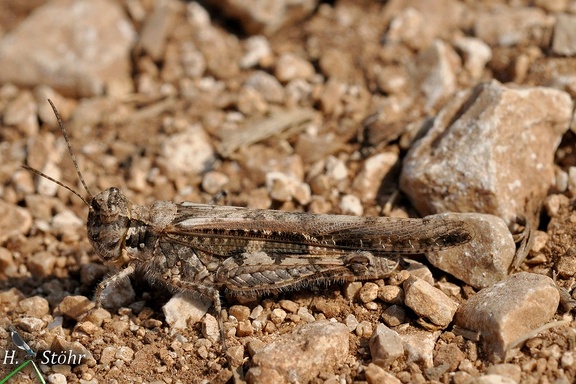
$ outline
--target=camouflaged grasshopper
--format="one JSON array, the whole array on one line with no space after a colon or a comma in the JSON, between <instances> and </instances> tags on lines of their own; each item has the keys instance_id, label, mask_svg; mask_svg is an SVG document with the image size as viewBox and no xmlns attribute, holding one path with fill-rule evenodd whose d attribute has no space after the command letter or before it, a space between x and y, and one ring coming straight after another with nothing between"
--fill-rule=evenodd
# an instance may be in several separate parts
<instances>
[{"instance_id":1,"label":"camouflaged grasshopper","mask_svg":"<svg viewBox=\"0 0 576 384\"><path fill-rule=\"evenodd\" d=\"M460 245L469 242L474 236L474 231L470 225L463 221L432 216L408 219L300 213L189 203L176 204L168 201L159 201L149 206L133 205L118 188L112 187L94 196L90 192L81 174L65 128L53 103L49 100L57 119L79 178L87 194L87 199L69 187L50 177L27 166L25 168L64 187L80 198L88 207L87 234L96 252L103 261L123 264L123 269L99 283L95 296L97 304L101 303L102 293L106 287L139 271L152 282L161 282L173 290L198 293L212 300L223 331L220 318L221 308L220 292L225 289L234 294L245 295L257 295L304 288L313 285L385 278L398 267L401 254L419 254Z\"/></svg>"}]
</instances>

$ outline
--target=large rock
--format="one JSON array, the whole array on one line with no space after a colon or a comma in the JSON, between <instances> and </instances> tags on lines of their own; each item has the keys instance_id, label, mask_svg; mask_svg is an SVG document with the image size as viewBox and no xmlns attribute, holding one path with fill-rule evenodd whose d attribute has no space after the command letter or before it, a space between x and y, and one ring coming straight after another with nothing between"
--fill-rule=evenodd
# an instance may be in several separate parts
<instances>
[{"instance_id":1,"label":"large rock","mask_svg":"<svg viewBox=\"0 0 576 384\"><path fill-rule=\"evenodd\" d=\"M476 288L485 288L503 279L507 276L516 252L516 246L512 235L503 220L497 216L477 213L457 213L452 212L441 214L441 217L448 219L458 219L464 221L474 232L474 236L470 242L459 246L435 251L427 252L425 256L431 264Z\"/></svg>"},{"instance_id":2,"label":"large rock","mask_svg":"<svg viewBox=\"0 0 576 384\"><path fill-rule=\"evenodd\" d=\"M559 293L553 280L547 276L523 272L511 276L504 280L480 291L459 307L455 316L454 323L461 328L478 332L484 349L491 361L499 361L505 359L507 351L515 340L551 320L559 304Z\"/></svg>"},{"instance_id":3,"label":"large rock","mask_svg":"<svg viewBox=\"0 0 576 384\"><path fill-rule=\"evenodd\" d=\"M253 367L248 371L246 379L250 383L277 383L308 382L317 377L320 372L330 369L335 370L345 362L348 357L349 347L349 330L344 324L326 321L317 321L297 328L290 334L286 335L277 341L266 346L256 353L252 359Z\"/></svg>"},{"instance_id":4,"label":"large rock","mask_svg":"<svg viewBox=\"0 0 576 384\"><path fill-rule=\"evenodd\" d=\"M451 211L456 212L479 212L493 214L502 218L509 226L519 216L532 214L526 202L541 201L554 181L554 154L563 134L569 127L573 104L568 94L554 89L538 87L520 89L503 86L495 80L460 94L440 112L427 135L414 145L405 158L400 183L401 187L422 215Z\"/></svg>"},{"instance_id":5,"label":"large rock","mask_svg":"<svg viewBox=\"0 0 576 384\"><path fill-rule=\"evenodd\" d=\"M106 93L118 95L132 91L130 56L130 50L135 40L135 31L119 5L109 0L62 0L48 2L37 9L13 30L0 39L0 83L13 83L20 86L31 87L41 84L49 85L63 94L79 96L91 96Z\"/></svg>"}]
</instances>

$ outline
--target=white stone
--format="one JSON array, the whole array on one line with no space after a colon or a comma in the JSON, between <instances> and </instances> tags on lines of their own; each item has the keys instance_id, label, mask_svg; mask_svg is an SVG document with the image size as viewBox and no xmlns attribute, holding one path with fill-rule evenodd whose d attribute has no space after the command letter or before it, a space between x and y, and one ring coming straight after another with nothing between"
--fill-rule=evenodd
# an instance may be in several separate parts
<instances>
[{"instance_id":1,"label":"white stone","mask_svg":"<svg viewBox=\"0 0 576 384\"><path fill-rule=\"evenodd\" d=\"M166 321L172 329L184 329L188 328L188 324L194 324L200 321L212 304L210 301L199 297L192 297L181 294L176 294L162 307Z\"/></svg>"}]
</instances>

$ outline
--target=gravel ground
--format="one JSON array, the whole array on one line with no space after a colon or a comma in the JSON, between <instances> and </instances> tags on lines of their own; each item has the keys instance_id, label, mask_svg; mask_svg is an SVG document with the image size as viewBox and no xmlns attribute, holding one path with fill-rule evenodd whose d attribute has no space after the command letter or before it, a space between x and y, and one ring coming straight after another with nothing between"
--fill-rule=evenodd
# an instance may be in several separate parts
<instances>
[{"instance_id":1,"label":"gravel ground","mask_svg":"<svg viewBox=\"0 0 576 384\"><path fill-rule=\"evenodd\" d=\"M576 272L575 227L576 162L572 104L576 90L576 42L576 3L565 1L455 1L394 1L276 2L276 8L255 4L135 0L6 1L0 7L0 304L0 348L4 357L15 348L8 329L11 324L35 352L43 375L51 383L222 383L226 382L401 383L573 383L576 377L576 336L571 295ZM85 229L88 208L75 194L21 168L25 163L85 195L47 100L52 99L64 120L83 175L92 195L116 185L137 205L161 200L224 204L256 208L367 216L417 217L449 211L478 212L470 220L477 224L477 242L468 250L456 248L456 261L471 257L470 264L442 264L447 257L414 255L406 268L382 280L314 287L255 298L232 297L223 292L224 323L229 351L223 356L214 312L197 297L182 298L136 274L107 292L103 308L94 308L94 287L115 268L103 264L90 245ZM403 160L424 157L427 148L414 149L428 131L432 157L424 166L424 171L451 164L419 198ZM515 250L509 227L515 235L532 225L526 258L517 269L511 266ZM460 131L442 129L466 118L462 126L503 127L502 131L481 130L471 143ZM52 364L68 351L86 355L80 364ZM11 382L36 383L38 378L28 366ZM475 261L488 254L493 271L476 270ZM18 365L1 364L0 377L4 377ZM56 352L55 361L41 361L43 351ZM442 141L457 137L453 148ZM494 182L495 189L476 189ZM490 304L485 314L474 310Z\"/></svg>"}]
</instances>

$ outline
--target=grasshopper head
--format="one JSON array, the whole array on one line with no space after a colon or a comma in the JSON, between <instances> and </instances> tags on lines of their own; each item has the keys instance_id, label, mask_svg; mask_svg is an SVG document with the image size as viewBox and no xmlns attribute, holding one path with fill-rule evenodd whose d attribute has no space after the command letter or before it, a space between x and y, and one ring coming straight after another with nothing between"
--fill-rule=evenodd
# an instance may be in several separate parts
<instances>
[{"instance_id":1,"label":"grasshopper head","mask_svg":"<svg viewBox=\"0 0 576 384\"><path fill-rule=\"evenodd\" d=\"M88 236L93 247L99 256L105 261L122 261L123 251L125 247L125 240L130 221L130 208L131 204L124 194L118 188L112 187L102 192L94 197L91 202L91 207L88 218L87 225Z\"/></svg>"}]
</instances>

